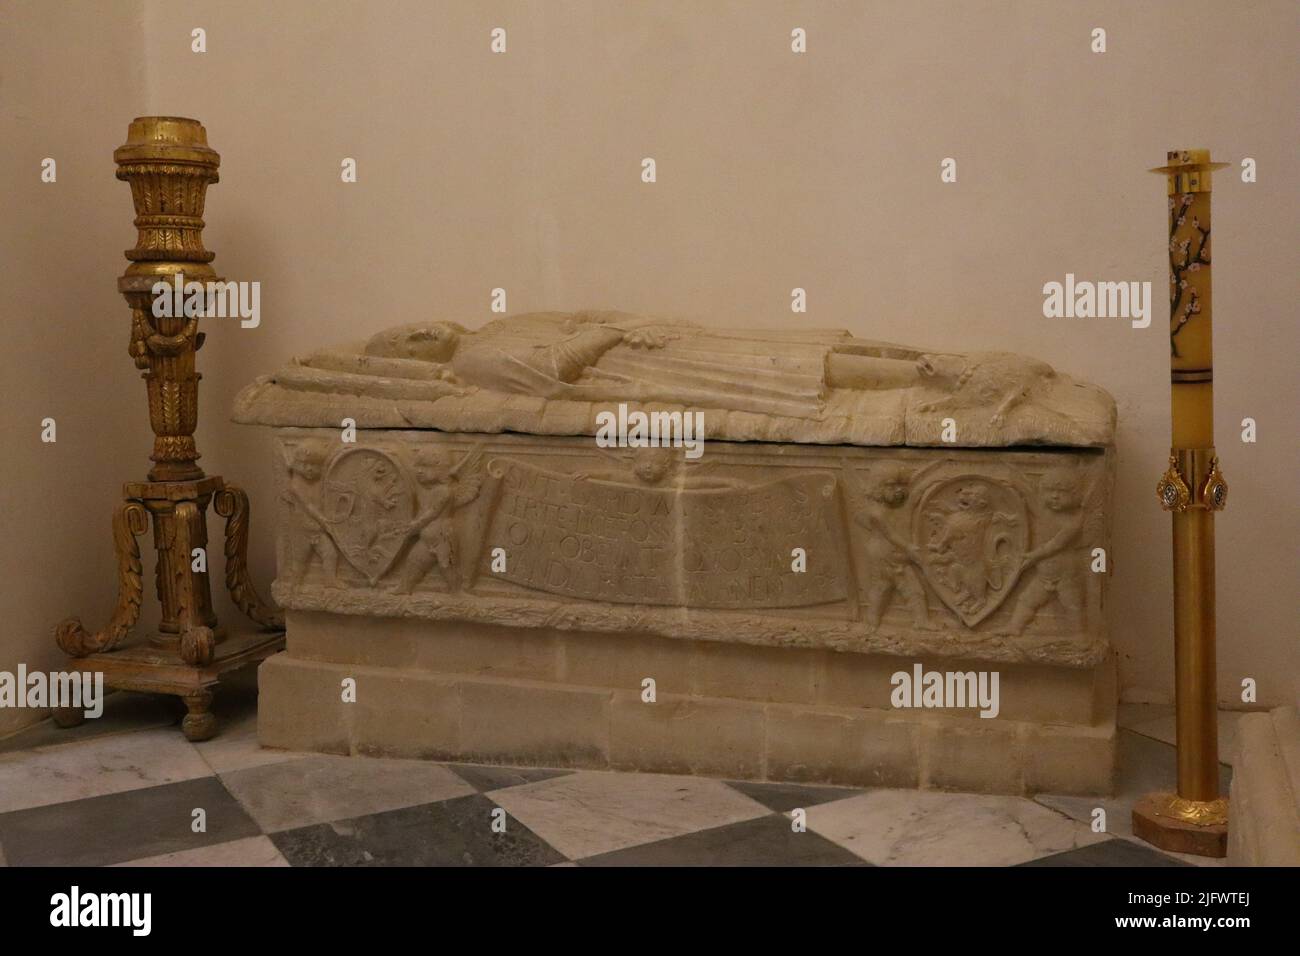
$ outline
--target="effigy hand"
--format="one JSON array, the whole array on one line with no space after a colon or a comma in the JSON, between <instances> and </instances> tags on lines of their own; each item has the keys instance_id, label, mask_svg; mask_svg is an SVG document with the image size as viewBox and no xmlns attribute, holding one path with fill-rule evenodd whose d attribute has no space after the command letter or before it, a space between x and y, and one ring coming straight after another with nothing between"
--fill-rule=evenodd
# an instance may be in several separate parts
<instances>
[{"instance_id":1,"label":"effigy hand","mask_svg":"<svg viewBox=\"0 0 1300 956\"><path fill-rule=\"evenodd\" d=\"M680 333L660 328L646 327L623 332L623 342L633 348L644 349L653 349L662 348L672 341L680 337Z\"/></svg>"}]
</instances>

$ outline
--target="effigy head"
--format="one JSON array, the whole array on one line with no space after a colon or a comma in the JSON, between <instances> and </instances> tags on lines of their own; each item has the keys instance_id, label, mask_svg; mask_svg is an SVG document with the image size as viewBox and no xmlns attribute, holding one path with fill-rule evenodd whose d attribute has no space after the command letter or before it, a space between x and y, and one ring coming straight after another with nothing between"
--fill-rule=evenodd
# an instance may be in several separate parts
<instances>
[{"instance_id":1,"label":"effigy head","mask_svg":"<svg viewBox=\"0 0 1300 956\"><path fill-rule=\"evenodd\" d=\"M365 355L392 358L405 358L444 363L452 358L463 335L468 334L468 330L457 323L446 321L433 321L400 326L378 333L368 340L365 349Z\"/></svg>"}]
</instances>

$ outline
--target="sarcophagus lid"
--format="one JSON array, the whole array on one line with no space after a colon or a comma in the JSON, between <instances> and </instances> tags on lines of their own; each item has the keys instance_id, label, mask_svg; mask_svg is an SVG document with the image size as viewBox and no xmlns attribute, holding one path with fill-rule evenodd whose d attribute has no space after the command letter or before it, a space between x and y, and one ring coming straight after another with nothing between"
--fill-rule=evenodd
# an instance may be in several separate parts
<instances>
[{"instance_id":1,"label":"sarcophagus lid","mask_svg":"<svg viewBox=\"0 0 1300 956\"><path fill-rule=\"evenodd\" d=\"M735 330L706 328L686 321L599 311L532 313L493 320L475 331L451 321L429 321L395 327L356 344L319 350L246 387L236 399L235 421L278 426L337 427L347 417L361 428L595 437L610 413L622 406L622 414L702 414L707 440L884 446L1001 447L1031 445L1104 448L1113 442L1116 406L1105 390L1073 380L1040 361L1006 352L946 353L859 339L842 330Z\"/></svg>"}]
</instances>

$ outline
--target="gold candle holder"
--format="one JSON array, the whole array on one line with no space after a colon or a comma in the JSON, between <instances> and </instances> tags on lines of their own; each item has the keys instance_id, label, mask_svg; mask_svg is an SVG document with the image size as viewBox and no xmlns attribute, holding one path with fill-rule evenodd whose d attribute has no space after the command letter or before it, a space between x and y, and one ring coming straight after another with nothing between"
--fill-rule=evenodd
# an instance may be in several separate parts
<instances>
[{"instance_id":1,"label":"gold candle holder","mask_svg":"<svg viewBox=\"0 0 1300 956\"><path fill-rule=\"evenodd\" d=\"M1162 849L1214 857L1227 855L1227 799L1220 796L1216 698L1214 513L1226 505L1227 485L1220 471L1213 438L1212 299L1210 246L1212 171L1228 164L1210 162L1209 150L1181 150L1168 153L1168 165L1151 171L1167 176L1169 219L1171 390L1172 447L1168 467L1156 486L1160 505L1172 514L1173 536L1177 792L1146 794L1134 807L1132 821L1135 835Z\"/></svg>"},{"instance_id":2,"label":"gold candle holder","mask_svg":"<svg viewBox=\"0 0 1300 956\"><path fill-rule=\"evenodd\" d=\"M182 727L189 740L203 740L216 733L209 707L221 674L264 658L282 647L283 616L259 598L247 572L248 497L242 489L201 471L194 439L198 408L196 354L205 336L198 329L199 317L153 310L156 283L216 281L202 237L206 189L218 180L219 155L207 145L206 129L196 120L178 117L141 117L130 123L127 142L114 153L118 177L131 185L138 242L124 254L131 264L117 283L133 314L128 351L145 380L154 443L147 480L127 483L112 521L118 568L118 599L108 626L92 634L75 617L63 621L54 633L73 670L102 672L107 687L176 694L189 708ZM225 519L225 582L237 607L266 633L229 637L213 611L208 574L206 510L210 502ZM157 557L156 585L162 615L157 633L133 646L126 641L138 620L143 596L142 566L137 539L152 526ZM82 721L82 712L59 708L53 716L62 727Z\"/></svg>"}]
</instances>

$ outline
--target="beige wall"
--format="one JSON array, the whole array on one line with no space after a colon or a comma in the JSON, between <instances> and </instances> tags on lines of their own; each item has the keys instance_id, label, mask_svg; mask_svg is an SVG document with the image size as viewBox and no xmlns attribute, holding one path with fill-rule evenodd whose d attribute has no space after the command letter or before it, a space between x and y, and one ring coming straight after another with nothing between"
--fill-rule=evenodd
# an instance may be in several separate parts
<instances>
[{"instance_id":1,"label":"beige wall","mask_svg":"<svg viewBox=\"0 0 1300 956\"><path fill-rule=\"evenodd\" d=\"M1215 180L1219 443L1233 499L1219 526L1220 697L1233 701L1243 675L1257 678L1264 702L1293 698L1300 667L1294 622L1297 457L1294 430L1299 186L1292 171L1300 110L1299 8L1291 3L1088 4L1010 3L532 3L143 3L142 26L127 13L17 6L6 41L5 164L18 201L4 241L19 294L5 295L5 361L18 366L6 500L34 501L5 543L6 560L25 568L21 593L7 594L0 664L48 645L43 627L70 606L99 620L112 597L106 524L112 484L143 469L147 437L142 390L125 355L126 312L112 285L132 236L127 188L114 180L111 153L137 113L198 116L223 158L222 181L209 192L207 243L222 275L262 282L263 327L209 326L199 440L208 468L247 483L264 509L270 492L268 439L225 420L236 389L300 351L431 315L485 321L492 287L506 287L511 311L592 306L694 315L714 325L833 325L867 336L951 349L1008 348L1039 356L1114 393L1121 413L1112 627L1130 700L1171 694L1169 530L1152 492L1168 451L1167 342L1160 317L1144 332L1121 320L1045 320L1041 285L1064 277L1165 282L1163 183L1146 173L1173 146L1209 146L1219 159L1256 158L1260 182L1245 186L1230 170ZM37 422L50 406L63 412L57 452L33 445ZM57 147L68 157L57 188L36 185L38 160ZM272 573L267 530L259 529L255 566L264 579ZM809 315L790 314L792 287L808 289ZM488 33L506 26L510 52L492 56ZM788 52L792 27L808 29L809 53ZM1238 441L1243 416L1259 420L1258 444ZM937 164L957 157L958 183L940 184ZM340 183L342 157L358 159L359 183ZM643 156L658 160L658 184L638 181ZM1108 30L1108 53L1089 52L1092 27ZM190 52L190 29L207 29L208 53ZM74 287L44 298L46 283ZM100 537L76 536L86 520Z\"/></svg>"},{"instance_id":2,"label":"beige wall","mask_svg":"<svg viewBox=\"0 0 1300 956\"><path fill-rule=\"evenodd\" d=\"M89 5L4 3L0 4L0 334L0 517L0 670L12 672L20 660L33 669L55 667L62 658L52 640L52 624L74 612L97 628L112 609L115 573L108 518L123 481L137 477L149 448L147 420L143 421L143 389L126 354L125 305L115 291L115 278L123 269L122 251L131 245L129 192L113 178L112 149L122 141L127 115L147 99L143 64L144 31L139 4L121 4L113 17L95 18ZM29 710L0 708L0 735L44 715ZM57 183L41 183L41 162L46 156L57 160ZM41 420L55 418L57 442L41 443Z\"/></svg>"}]
</instances>

